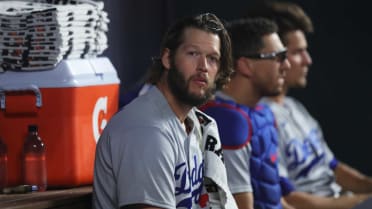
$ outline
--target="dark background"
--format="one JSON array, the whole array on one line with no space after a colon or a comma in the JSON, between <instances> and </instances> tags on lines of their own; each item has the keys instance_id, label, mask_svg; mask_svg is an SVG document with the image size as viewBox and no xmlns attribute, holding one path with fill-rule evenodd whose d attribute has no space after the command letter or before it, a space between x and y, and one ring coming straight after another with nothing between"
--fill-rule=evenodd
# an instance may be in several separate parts
<instances>
[{"instance_id":1,"label":"dark background","mask_svg":"<svg viewBox=\"0 0 372 209\"><path fill-rule=\"evenodd\" d=\"M322 126L326 140L333 151L338 158L367 174L372 176L372 156L372 150L369 142L372 128L372 114L370 96L372 72L370 68L372 61L371 52L372 48L371 29L372 12L366 1L357 1L343 0L335 1L313 0L288 0L300 4L312 19L315 27L315 33L308 36L309 48L313 61L308 78L309 82L308 88L289 92L292 95L299 99L318 120ZM105 9L109 14L111 22L109 26L109 48L104 55L109 57L116 68L121 81L121 94L125 93L141 79L151 61L151 56L158 56L161 38L167 27L177 18L187 15L204 12L213 12L222 19L229 20L240 17L243 12L254 1L248 0L232 0L226 1L206 0L202 1L198 0L177 1L169 0L132 0L110 1L106 0Z\"/></svg>"}]
</instances>

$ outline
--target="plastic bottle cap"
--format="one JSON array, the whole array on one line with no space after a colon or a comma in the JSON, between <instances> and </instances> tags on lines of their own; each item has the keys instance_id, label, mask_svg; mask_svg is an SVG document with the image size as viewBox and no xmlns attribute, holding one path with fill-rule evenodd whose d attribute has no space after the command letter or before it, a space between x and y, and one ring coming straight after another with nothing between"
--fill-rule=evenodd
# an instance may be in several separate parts
<instances>
[{"instance_id":1,"label":"plastic bottle cap","mask_svg":"<svg viewBox=\"0 0 372 209\"><path fill-rule=\"evenodd\" d=\"M29 125L28 127L28 131L31 132L37 132L38 130L38 126L36 125Z\"/></svg>"}]
</instances>

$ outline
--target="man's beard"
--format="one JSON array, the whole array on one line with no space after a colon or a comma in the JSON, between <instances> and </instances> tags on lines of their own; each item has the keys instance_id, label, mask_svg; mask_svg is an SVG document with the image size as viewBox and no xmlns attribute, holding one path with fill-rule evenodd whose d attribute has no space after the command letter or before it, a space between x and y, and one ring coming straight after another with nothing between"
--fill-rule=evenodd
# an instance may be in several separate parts
<instances>
[{"instance_id":1,"label":"man's beard","mask_svg":"<svg viewBox=\"0 0 372 209\"><path fill-rule=\"evenodd\" d=\"M171 91L176 98L178 100L182 103L187 105L194 106L199 106L205 103L213 94L215 90L215 88L207 87L209 88L205 89L205 94L200 96L198 95L193 94L188 91L188 88L190 80L186 80L185 76L177 69L173 63L172 65L168 72L168 76L167 81Z\"/></svg>"}]
</instances>

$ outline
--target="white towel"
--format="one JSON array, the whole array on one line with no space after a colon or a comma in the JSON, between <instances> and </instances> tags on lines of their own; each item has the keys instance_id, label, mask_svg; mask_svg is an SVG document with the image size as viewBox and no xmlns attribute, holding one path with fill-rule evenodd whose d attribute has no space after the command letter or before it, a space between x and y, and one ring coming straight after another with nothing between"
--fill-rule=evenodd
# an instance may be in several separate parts
<instances>
[{"instance_id":1,"label":"white towel","mask_svg":"<svg viewBox=\"0 0 372 209\"><path fill-rule=\"evenodd\" d=\"M218 131L217 124L214 122L216 121L210 122L201 121L202 135L202 143L201 141L202 150L204 150L205 170L204 169L205 184L211 184L211 180L214 183L218 191L213 193L208 192L209 199L209 203L208 208L217 209L217 208L226 209L238 209L237 205L228 186L226 169L222 159L222 148Z\"/></svg>"}]
</instances>

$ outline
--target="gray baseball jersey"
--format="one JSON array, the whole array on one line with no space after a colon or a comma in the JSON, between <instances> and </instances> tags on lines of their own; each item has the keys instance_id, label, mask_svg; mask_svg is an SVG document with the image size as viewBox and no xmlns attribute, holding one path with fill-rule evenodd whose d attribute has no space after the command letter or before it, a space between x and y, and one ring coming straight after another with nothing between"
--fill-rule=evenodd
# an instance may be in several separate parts
<instances>
[{"instance_id":1,"label":"gray baseball jersey","mask_svg":"<svg viewBox=\"0 0 372 209\"><path fill-rule=\"evenodd\" d=\"M202 183L204 163L199 143L201 137L200 126L193 109L189 112L187 120L191 122L191 130L188 135L179 120L171 109L163 95L157 88L152 88L148 93L135 99L112 118L103 132L97 144L94 177L93 206L97 209L118 208L125 205L134 204L146 204L163 208L199 208L198 202L203 189Z\"/></svg>"},{"instance_id":2,"label":"gray baseball jersey","mask_svg":"<svg viewBox=\"0 0 372 209\"><path fill-rule=\"evenodd\" d=\"M338 196L340 192L340 187L335 181L334 171L332 169L337 161L325 141L323 135L322 131L318 123L309 113L301 103L290 97L286 97L282 105L266 99L261 100L268 104L274 113L276 119L279 132L279 167L280 175L289 178L296 187L296 190L302 191L324 196Z\"/></svg>"}]
</instances>

